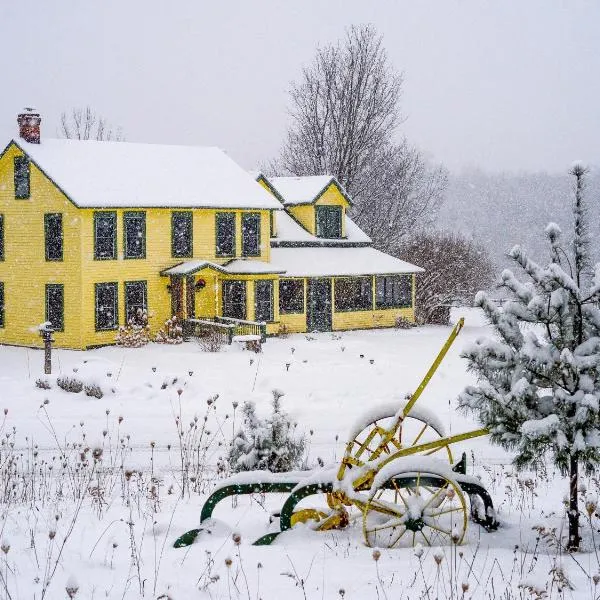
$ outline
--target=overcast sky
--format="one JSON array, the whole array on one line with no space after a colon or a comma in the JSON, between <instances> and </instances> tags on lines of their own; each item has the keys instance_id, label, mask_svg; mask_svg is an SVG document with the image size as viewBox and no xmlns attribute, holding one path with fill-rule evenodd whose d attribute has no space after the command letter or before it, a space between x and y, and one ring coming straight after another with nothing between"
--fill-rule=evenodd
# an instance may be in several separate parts
<instances>
[{"instance_id":1,"label":"overcast sky","mask_svg":"<svg viewBox=\"0 0 600 600\"><path fill-rule=\"evenodd\" d=\"M572 0L441 0L437 1L329 0L186 0L95 0L31 0L24 2L0 0L1 79L0 88L0 132L4 140L13 135L16 112L25 105L34 105L44 116L42 136L56 137L60 112L70 107L89 104L113 123L121 126L128 141L220 146L248 169L275 155L286 132L289 84L312 59L316 47L336 41L350 24L373 23L383 37L392 65L405 76L402 106L406 119L401 132L430 156L454 170L475 165L488 169L564 171L575 158L600 165L600 2Z\"/></svg>"}]
</instances>

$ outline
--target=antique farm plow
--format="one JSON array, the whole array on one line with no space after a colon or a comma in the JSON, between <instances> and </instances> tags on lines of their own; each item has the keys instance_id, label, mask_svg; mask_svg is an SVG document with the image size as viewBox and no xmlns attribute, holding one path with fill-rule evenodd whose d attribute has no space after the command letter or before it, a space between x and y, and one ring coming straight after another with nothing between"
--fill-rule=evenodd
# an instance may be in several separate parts
<instances>
[{"instance_id":1,"label":"antique farm plow","mask_svg":"<svg viewBox=\"0 0 600 600\"><path fill-rule=\"evenodd\" d=\"M270 544L278 535L299 523L309 523L312 528L322 531L346 527L354 519L348 510L355 506L361 519L365 543L369 546L390 548L402 545L419 543L430 545L460 544L465 537L470 509L471 519L490 531L497 527L491 497L478 479L466 475L466 454L456 463L451 450L452 444L487 434L487 430L481 429L455 435L445 436L443 425L435 415L414 406L464 325L464 320L460 319L415 392L406 398L406 402L376 406L351 429L341 463L334 468L276 474L260 471L238 474L223 481L206 501L201 512L200 527L186 533L175 541L175 548L190 545L209 521L216 505L229 496L244 494L289 493L279 513L279 530L265 534L253 543L260 545ZM326 494L328 509L299 508L299 502L314 494Z\"/></svg>"}]
</instances>

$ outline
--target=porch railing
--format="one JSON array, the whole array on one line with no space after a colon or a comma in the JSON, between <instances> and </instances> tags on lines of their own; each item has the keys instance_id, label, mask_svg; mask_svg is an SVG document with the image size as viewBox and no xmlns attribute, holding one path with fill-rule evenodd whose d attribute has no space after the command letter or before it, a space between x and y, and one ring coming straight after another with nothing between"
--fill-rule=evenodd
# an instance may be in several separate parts
<instances>
[{"instance_id":1,"label":"porch railing","mask_svg":"<svg viewBox=\"0 0 600 600\"><path fill-rule=\"evenodd\" d=\"M215 322L235 326L234 336L241 335L259 335L262 343L266 342L266 323L262 322L257 322L226 317L220 317L215 317Z\"/></svg>"},{"instance_id":2,"label":"porch railing","mask_svg":"<svg viewBox=\"0 0 600 600\"><path fill-rule=\"evenodd\" d=\"M261 343L266 342L266 323L243 320L225 317L216 317L213 319L187 319L184 324L184 337L202 337L208 333L214 333L222 337L222 343L231 344L234 337L238 336L253 335L260 336Z\"/></svg>"}]
</instances>

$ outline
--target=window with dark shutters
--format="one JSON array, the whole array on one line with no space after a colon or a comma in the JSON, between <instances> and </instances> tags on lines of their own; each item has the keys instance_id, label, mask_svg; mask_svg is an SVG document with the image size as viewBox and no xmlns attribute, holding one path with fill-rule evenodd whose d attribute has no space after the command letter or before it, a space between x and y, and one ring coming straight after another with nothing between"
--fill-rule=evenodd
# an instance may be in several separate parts
<instances>
[{"instance_id":1,"label":"window with dark shutters","mask_svg":"<svg viewBox=\"0 0 600 600\"><path fill-rule=\"evenodd\" d=\"M4 283L0 281L0 328L6 327L5 326L5 296Z\"/></svg>"},{"instance_id":2,"label":"window with dark shutters","mask_svg":"<svg viewBox=\"0 0 600 600\"><path fill-rule=\"evenodd\" d=\"M341 312L350 311L371 310L373 306L372 299L372 277L354 277L352 278L336 278L334 286L335 294L335 310Z\"/></svg>"},{"instance_id":3,"label":"window with dark shutters","mask_svg":"<svg viewBox=\"0 0 600 600\"><path fill-rule=\"evenodd\" d=\"M180 258L189 257L193 257L193 219L192 212L177 211L172 213L172 256Z\"/></svg>"},{"instance_id":4,"label":"window with dark shutters","mask_svg":"<svg viewBox=\"0 0 600 600\"><path fill-rule=\"evenodd\" d=\"M242 256L260 256L260 213L244 213L242 216Z\"/></svg>"},{"instance_id":5,"label":"window with dark shutters","mask_svg":"<svg viewBox=\"0 0 600 600\"><path fill-rule=\"evenodd\" d=\"M138 322L143 313L147 311L147 281L134 281L132 282L125 282L125 300L126 322L133 321Z\"/></svg>"},{"instance_id":6,"label":"window with dark shutters","mask_svg":"<svg viewBox=\"0 0 600 600\"><path fill-rule=\"evenodd\" d=\"M406 308L412 306L412 276L407 274L405 275L381 276L376 276L376 308Z\"/></svg>"},{"instance_id":7,"label":"window with dark shutters","mask_svg":"<svg viewBox=\"0 0 600 600\"><path fill-rule=\"evenodd\" d=\"M99 260L116 259L116 245L117 221L115 212L94 212L94 259Z\"/></svg>"},{"instance_id":8,"label":"window with dark shutters","mask_svg":"<svg viewBox=\"0 0 600 600\"><path fill-rule=\"evenodd\" d=\"M124 212L124 256L126 259L145 258L146 246L146 216L144 212Z\"/></svg>"},{"instance_id":9,"label":"window with dark shutters","mask_svg":"<svg viewBox=\"0 0 600 600\"><path fill-rule=\"evenodd\" d=\"M46 214L44 217L45 241L45 255L47 261L59 261L63 260L63 225L62 214Z\"/></svg>"},{"instance_id":10,"label":"window with dark shutters","mask_svg":"<svg viewBox=\"0 0 600 600\"><path fill-rule=\"evenodd\" d=\"M316 206L316 236L322 238L334 239L342 237L342 208L333 206Z\"/></svg>"},{"instance_id":11,"label":"window with dark shutters","mask_svg":"<svg viewBox=\"0 0 600 600\"><path fill-rule=\"evenodd\" d=\"M14 181L15 199L28 199L30 196L30 160L25 156L16 156L14 159Z\"/></svg>"},{"instance_id":12,"label":"window with dark shutters","mask_svg":"<svg viewBox=\"0 0 600 600\"><path fill-rule=\"evenodd\" d=\"M304 279L279 279L279 308L280 314L285 314L304 313Z\"/></svg>"},{"instance_id":13,"label":"window with dark shutters","mask_svg":"<svg viewBox=\"0 0 600 600\"><path fill-rule=\"evenodd\" d=\"M257 280L255 283L255 320L267 322L273 321L273 280Z\"/></svg>"},{"instance_id":14,"label":"window with dark shutters","mask_svg":"<svg viewBox=\"0 0 600 600\"><path fill-rule=\"evenodd\" d=\"M216 256L235 256L235 213L223 213L216 213Z\"/></svg>"},{"instance_id":15,"label":"window with dark shutters","mask_svg":"<svg viewBox=\"0 0 600 600\"><path fill-rule=\"evenodd\" d=\"M45 301L46 307L46 321L51 323L52 327L55 331L64 331L64 286L61 284L46 284L46 297Z\"/></svg>"},{"instance_id":16,"label":"window with dark shutters","mask_svg":"<svg viewBox=\"0 0 600 600\"><path fill-rule=\"evenodd\" d=\"M108 283L99 283L95 284L95 303L96 325L96 330L100 331L116 329L118 325L118 285L115 281Z\"/></svg>"}]
</instances>

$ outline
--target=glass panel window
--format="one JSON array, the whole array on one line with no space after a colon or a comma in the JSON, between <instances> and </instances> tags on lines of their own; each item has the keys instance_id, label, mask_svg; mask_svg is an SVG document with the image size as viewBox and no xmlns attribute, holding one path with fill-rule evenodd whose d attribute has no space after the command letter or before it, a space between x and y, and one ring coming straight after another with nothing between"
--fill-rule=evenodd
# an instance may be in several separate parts
<instances>
[{"instance_id":1,"label":"glass panel window","mask_svg":"<svg viewBox=\"0 0 600 600\"><path fill-rule=\"evenodd\" d=\"M4 283L0 281L0 328L6 327L5 326L5 300Z\"/></svg>"},{"instance_id":2,"label":"glass panel window","mask_svg":"<svg viewBox=\"0 0 600 600\"><path fill-rule=\"evenodd\" d=\"M193 219L192 212L180 212L172 212L172 256L181 258L188 257L192 257L193 253Z\"/></svg>"},{"instance_id":3,"label":"glass panel window","mask_svg":"<svg viewBox=\"0 0 600 600\"><path fill-rule=\"evenodd\" d=\"M242 215L242 256L260 256L260 213L246 213Z\"/></svg>"},{"instance_id":4,"label":"glass panel window","mask_svg":"<svg viewBox=\"0 0 600 600\"><path fill-rule=\"evenodd\" d=\"M216 218L216 256L235 256L235 213L217 213Z\"/></svg>"},{"instance_id":5,"label":"glass panel window","mask_svg":"<svg viewBox=\"0 0 600 600\"><path fill-rule=\"evenodd\" d=\"M63 260L63 227L62 214L46 214L44 217L45 239L45 253L47 261L59 261Z\"/></svg>"},{"instance_id":6,"label":"glass panel window","mask_svg":"<svg viewBox=\"0 0 600 600\"><path fill-rule=\"evenodd\" d=\"M0 261L4 260L5 258L5 251L4 230L4 216L0 214Z\"/></svg>"},{"instance_id":7,"label":"glass panel window","mask_svg":"<svg viewBox=\"0 0 600 600\"><path fill-rule=\"evenodd\" d=\"M142 324L144 321L144 315L147 315L147 281L125 282L125 304L126 322L132 322L135 324Z\"/></svg>"},{"instance_id":8,"label":"glass panel window","mask_svg":"<svg viewBox=\"0 0 600 600\"><path fill-rule=\"evenodd\" d=\"M18 156L14 158L14 179L15 199L28 199L30 196L30 164L29 159L25 156Z\"/></svg>"},{"instance_id":9,"label":"glass panel window","mask_svg":"<svg viewBox=\"0 0 600 600\"><path fill-rule=\"evenodd\" d=\"M64 286L61 284L46 284L46 298L45 302L46 306L46 321L51 323L52 326L55 331L64 331Z\"/></svg>"},{"instance_id":10,"label":"glass panel window","mask_svg":"<svg viewBox=\"0 0 600 600\"><path fill-rule=\"evenodd\" d=\"M340 312L347 311L372 310L372 277L357 277L355 278L335 278L335 310Z\"/></svg>"},{"instance_id":11,"label":"glass panel window","mask_svg":"<svg viewBox=\"0 0 600 600\"><path fill-rule=\"evenodd\" d=\"M117 222L115 212L96 212L94 215L94 258L98 260L112 259L116 259L116 244Z\"/></svg>"},{"instance_id":12,"label":"glass panel window","mask_svg":"<svg viewBox=\"0 0 600 600\"><path fill-rule=\"evenodd\" d=\"M261 321L268 322L273 320L273 280L259 280L255 282L255 321Z\"/></svg>"},{"instance_id":13,"label":"glass panel window","mask_svg":"<svg viewBox=\"0 0 600 600\"><path fill-rule=\"evenodd\" d=\"M333 239L342 237L342 207L324 206L316 206L316 237Z\"/></svg>"},{"instance_id":14,"label":"glass panel window","mask_svg":"<svg viewBox=\"0 0 600 600\"><path fill-rule=\"evenodd\" d=\"M300 279L280 279L279 286L279 306L280 314L304 313L304 280Z\"/></svg>"},{"instance_id":15,"label":"glass panel window","mask_svg":"<svg viewBox=\"0 0 600 600\"><path fill-rule=\"evenodd\" d=\"M124 258L145 258L146 245L145 241L146 233L146 216L144 212L124 212Z\"/></svg>"},{"instance_id":16,"label":"glass panel window","mask_svg":"<svg viewBox=\"0 0 600 600\"><path fill-rule=\"evenodd\" d=\"M246 319L246 281L223 281L222 285L223 299L223 316L242 320Z\"/></svg>"},{"instance_id":17,"label":"glass panel window","mask_svg":"<svg viewBox=\"0 0 600 600\"><path fill-rule=\"evenodd\" d=\"M376 277L376 308L404 308L412 306L412 275L400 275Z\"/></svg>"},{"instance_id":18,"label":"glass panel window","mask_svg":"<svg viewBox=\"0 0 600 600\"><path fill-rule=\"evenodd\" d=\"M96 331L117 329L118 324L118 284L114 282L109 283L99 283L95 284L95 301L96 323Z\"/></svg>"}]
</instances>

